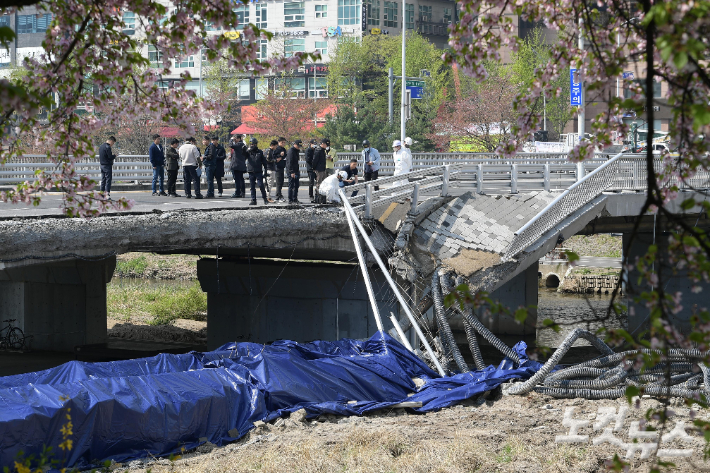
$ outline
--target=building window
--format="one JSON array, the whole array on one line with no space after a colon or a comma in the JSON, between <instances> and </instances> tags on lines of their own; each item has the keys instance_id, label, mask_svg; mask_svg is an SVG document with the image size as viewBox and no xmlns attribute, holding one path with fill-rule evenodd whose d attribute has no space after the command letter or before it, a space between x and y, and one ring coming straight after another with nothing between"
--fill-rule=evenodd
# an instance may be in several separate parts
<instances>
[{"instance_id":1,"label":"building window","mask_svg":"<svg viewBox=\"0 0 710 473\"><path fill-rule=\"evenodd\" d=\"M406 29L414 29L414 5L412 4L405 4L406 12L405 10L405 15Z\"/></svg>"},{"instance_id":2,"label":"building window","mask_svg":"<svg viewBox=\"0 0 710 473\"><path fill-rule=\"evenodd\" d=\"M367 2L370 6L368 13L368 25L373 26L380 27L380 13L381 15L380 6L380 0L371 0Z\"/></svg>"},{"instance_id":3,"label":"building window","mask_svg":"<svg viewBox=\"0 0 710 473\"><path fill-rule=\"evenodd\" d=\"M236 14L239 25L235 28L238 30L243 30L245 26L249 23L249 5L244 5L238 7L233 10Z\"/></svg>"},{"instance_id":4,"label":"building window","mask_svg":"<svg viewBox=\"0 0 710 473\"><path fill-rule=\"evenodd\" d=\"M398 4L395 2L384 1L384 26L396 28L398 25L398 20L397 16L398 12Z\"/></svg>"},{"instance_id":5,"label":"building window","mask_svg":"<svg viewBox=\"0 0 710 473\"><path fill-rule=\"evenodd\" d=\"M246 100L250 99L250 92L251 88L250 83L250 79L240 79L238 85L238 95L239 99Z\"/></svg>"},{"instance_id":6,"label":"building window","mask_svg":"<svg viewBox=\"0 0 710 473\"><path fill-rule=\"evenodd\" d=\"M326 41L316 41L315 44L315 50L321 53L321 57L328 55L328 42Z\"/></svg>"},{"instance_id":7,"label":"building window","mask_svg":"<svg viewBox=\"0 0 710 473\"><path fill-rule=\"evenodd\" d=\"M297 52L305 52L305 39L299 39L294 38L290 39L286 39L284 42L284 56L289 57L293 56Z\"/></svg>"},{"instance_id":8,"label":"building window","mask_svg":"<svg viewBox=\"0 0 710 473\"><path fill-rule=\"evenodd\" d=\"M205 22L205 30L208 31L217 31L221 30L221 28L216 26L211 22Z\"/></svg>"},{"instance_id":9,"label":"building window","mask_svg":"<svg viewBox=\"0 0 710 473\"><path fill-rule=\"evenodd\" d=\"M5 26L9 27L10 25L10 16L8 15L2 15L4 16L0 16L0 26Z\"/></svg>"},{"instance_id":10,"label":"building window","mask_svg":"<svg viewBox=\"0 0 710 473\"><path fill-rule=\"evenodd\" d=\"M453 15L452 9L450 8L444 8L443 11L444 11L443 16L443 23L448 24L452 23Z\"/></svg>"},{"instance_id":11,"label":"building window","mask_svg":"<svg viewBox=\"0 0 710 473\"><path fill-rule=\"evenodd\" d=\"M125 24L124 29L133 30L135 30L136 21L136 17L134 12L125 11L122 15L122 20Z\"/></svg>"},{"instance_id":12,"label":"building window","mask_svg":"<svg viewBox=\"0 0 710 473\"><path fill-rule=\"evenodd\" d=\"M305 27L305 9L304 2L291 2L289 3L284 3L284 27Z\"/></svg>"},{"instance_id":13,"label":"building window","mask_svg":"<svg viewBox=\"0 0 710 473\"><path fill-rule=\"evenodd\" d=\"M35 15L17 15L17 28L16 30L18 34L29 33L35 33L46 32L52 20L52 14L45 14L43 15L37 14Z\"/></svg>"},{"instance_id":14,"label":"building window","mask_svg":"<svg viewBox=\"0 0 710 473\"><path fill-rule=\"evenodd\" d=\"M316 19L327 18L327 5L326 5L319 4L315 5L315 17Z\"/></svg>"},{"instance_id":15,"label":"building window","mask_svg":"<svg viewBox=\"0 0 710 473\"><path fill-rule=\"evenodd\" d=\"M315 86L314 83L314 77L308 78L308 82L309 98L328 98L327 82L327 78L315 78Z\"/></svg>"},{"instance_id":16,"label":"building window","mask_svg":"<svg viewBox=\"0 0 710 473\"><path fill-rule=\"evenodd\" d=\"M361 7L360 0L338 0L338 25L340 26L360 24L361 18L361 13L360 9Z\"/></svg>"},{"instance_id":17,"label":"building window","mask_svg":"<svg viewBox=\"0 0 710 473\"><path fill-rule=\"evenodd\" d=\"M259 78L255 80L255 97L258 101L264 99L268 95L269 89L268 83L268 79L264 78Z\"/></svg>"},{"instance_id":18,"label":"building window","mask_svg":"<svg viewBox=\"0 0 710 473\"><path fill-rule=\"evenodd\" d=\"M660 81L654 80L653 93L653 98L662 98L662 85ZM645 88L646 84L645 79L639 79L634 81L641 87L645 95ZM635 93L631 90L627 88L624 91L625 98L631 98Z\"/></svg>"},{"instance_id":19,"label":"building window","mask_svg":"<svg viewBox=\"0 0 710 473\"><path fill-rule=\"evenodd\" d=\"M152 45L149 45L148 52L148 57L152 67L162 67L162 62L163 56L162 52Z\"/></svg>"},{"instance_id":20,"label":"building window","mask_svg":"<svg viewBox=\"0 0 710 473\"><path fill-rule=\"evenodd\" d=\"M260 60L266 60L268 54L267 50L268 44L268 40L258 40L257 43L257 59Z\"/></svg>"},{"instance_id":21,"label":"building window","mask_svg":"<svg viewBox=\"0 0 710 473\"><path fill-rule=\"evenodd\" d=\"M187 56L175 59L175 67L178 68L190 68L194 67L194 56L190 55L191 56Z\"/></svg>"},{"instance_id":22,"label":"building window","mask_svg":"<svg viewBox=\"0 0 710 473\"><path fill-rule=\"evenodd\" d=\"M432 18L432 6L419 5L419 29L420 33L427 34L432 34L432 24L431 26Z\"/></svg>"},{"instance_id":23,"label":"building window","mask_svg":"<svg viewBox=\"0 0 710 473\"><path fill-rule=\"evenodd\" d=\"M255 18L257 28L267 28L267 4L257 3L256 6L256 20Z\"/></svg>"}]
</instances>

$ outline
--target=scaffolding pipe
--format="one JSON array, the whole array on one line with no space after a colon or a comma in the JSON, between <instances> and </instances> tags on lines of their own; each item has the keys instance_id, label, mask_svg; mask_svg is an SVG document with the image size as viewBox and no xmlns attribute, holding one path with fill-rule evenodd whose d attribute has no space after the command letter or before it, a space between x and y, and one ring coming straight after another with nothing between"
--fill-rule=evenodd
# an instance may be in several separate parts
<instances>
[{"instance_id":1,"label":"scaffolding pipe","mask_svg":"<svg viewBox=\"0 0 710 473\"><path fill-rule=\"evenodd\" d=\"M342 189L339 189L339 194L344 205L345 211L351 216L352 220L359 231L382 271L388 283L391 287L401 306L421 340L439 373L442 377L446 376L445 372L442 367L432 349L410 311L409 307L391 277L387 268L382 261L378 253L362 225L356 215L345 194Z\"/></svg>"},{"instance_id":2,"label":"scaffolding pipe","mask_svg":"<svg viewBox=\"0 0 710 473\"><path fill-rule=\"evenodd\" d=\"M410 352L415 353L411 345L407 339L401 327L394 314L391 313L390 319L402 343Z\"/></svg>"},{"instance_id":3,"label":"scaffolding pipe","mask_svg":"<svg viewBox=\"0 0 710 473\"><path fill-rule=\"evenodd\" d=\"M352 221L353 217L350 216L350 214L346 214L359 262L360 266L365 282L368 294L378 329L379 332L384 332L383 327L379 312L374 293L369 276L367 266L363 255L358 236Z\"/></svg>"}]
</instances>

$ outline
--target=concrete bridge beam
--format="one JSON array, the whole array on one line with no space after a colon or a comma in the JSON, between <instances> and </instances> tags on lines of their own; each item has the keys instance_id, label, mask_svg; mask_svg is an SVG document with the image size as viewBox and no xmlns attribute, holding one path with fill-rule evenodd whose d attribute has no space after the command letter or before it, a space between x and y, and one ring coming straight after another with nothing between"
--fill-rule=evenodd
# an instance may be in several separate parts
<instances>
[{"instance_id":1,"label":"concrete bridge beam","mask_svg":"<svg viewBox=\"0 0 710 473\"><path fill-rule=\"evenodd\" d=\"M341 264L255 260L246 258L237 260L200 259L197 265L198 278L203 291L208 293L208 348L213 349L227 342L244 341L264 343L280 339L288 339L301 342L319 339L332 340L343 338L365 338L371 336L377 329L362 277L356 264ZM392 328L387 316L399 310L383 276L371 270L370 274L377 293L378 305L387 331Z\"/></svg>"},{"instance_id":2,"label":"concrete bridge beam","mask_svg":"<svg viewBox=\"0 0 710 473\"><path fill-rule=\"evenodd\" d=\"M116 257L112 257L98 261L74 260L39 264L16 266L0 270L0 320L17 319L13 325L22 329L26 336L31 336L28 345L34 350L64 351L72 352L77 345L104 343L107 338L106 284L111 280L116 264Z\"/></svg>"}]
</instances>

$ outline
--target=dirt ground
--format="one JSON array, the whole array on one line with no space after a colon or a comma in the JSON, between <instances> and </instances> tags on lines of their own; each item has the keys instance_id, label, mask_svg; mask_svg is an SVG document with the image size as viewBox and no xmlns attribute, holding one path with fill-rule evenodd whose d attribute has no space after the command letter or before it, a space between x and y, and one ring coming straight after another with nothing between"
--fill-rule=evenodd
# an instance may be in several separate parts
<instances>
[{"instance_id":1,"label":"dirt ground","mask_svg":"<svg viewBox=\"0 0 710 473\"><path fill-rule=\"evenodd\" d=\"M163 342L173 342L186 343L194 345L206 345L207 339L207 322L184 319L175 319L171 325L149 325L147 321L136 318L129 321L108 318L107 321L109 338L131 340Z\"/></svg>"},{"instance_id":2,"label":"dirt ground","mask_svg":"<svg viewBox=\"0 0 710 473\"><path fill-rule=\"evenodd\" d=\"M157 459L112 465L115 471L136 473L193 472L384 472L607 472L606 463L616 454L623 458L628 447L594 443L604 429L594 430L594 423L599 421L598 408L610 407L617 413L622 406L630 407L623 427L616 432L610 431L621 443L630 444L629 432L633 435L632 422L642 419L647 409L658 407L660 403L652 399L643 399L639 409L628 406L626 400L587 401L582 399L560 400L536 394L524 396L500 396L481 405L471 401L433 413L419 414L403 409L389 409L361 417L339 417L327 415L314 419L301 419L305 411L293 413L291 417L260 426L238 442L221 447L205 444L175 460ZM690 439L683 442L677 440L662 444L661 448L690 449L691 458L662 458L675 461L678 472L691 472L710 467L710 463L703 461L704 440L690 428L689 409L683 404L672 407L675 414L666 432L674 427L677 421L684 421ZM567 408L575 408L573 418L590 420L588 427L579 430L578 434L589 436L579 443L556 442L556 436L569 434L569 428L561 424ZM656 455L642 461L638 450L630 459L630 472L648 472ZM613 430L616 420L612 419L608 427ZM654 435L647 431L641 435Z\"/></svg>"}]
</instances>

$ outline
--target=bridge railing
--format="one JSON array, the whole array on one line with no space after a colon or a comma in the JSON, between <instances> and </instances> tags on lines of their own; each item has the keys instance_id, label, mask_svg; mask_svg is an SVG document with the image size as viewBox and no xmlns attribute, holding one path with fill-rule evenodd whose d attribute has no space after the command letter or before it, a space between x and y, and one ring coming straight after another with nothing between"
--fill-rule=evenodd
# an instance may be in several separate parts
<instances>
[{"instance_id":1,"label":"bridge railing","mask_svg":"<svg viewBox=\"0 0 710 473\"><path fill-rule=\"evenodd\" d=\"M487 179L493 181L500 178L509 180L511 165L543 165L547 163L552 165L553 181L555 172L574 172L574 166L568 164L566 153L520 153L516 159L504 160L492 153L413 153L413 171L449 164L465 164L473 166L482 165ZM34 179L36 170L51 171L57 168L56 163L49 162L46 155L24 155L13 159L0 166L0 184L14 184ZM121 181L141 181L148 182L152 180L152 168L146 155L119 155L115 161L113 178L114 182ZM96 178L100 178L100 170L98 156L89 156L75 159L77 172ZM391 153L381 153L380 177L392 176L395 168ZM363 165L361 153L338 153L334 164L336 168L344 166L353 158L360 159L360 169ZM585 165L592 169L597 166L596 162L603 162L607 155L599 154ZM306 178L306 164L302 155L299 165L302 178Z\"/></svg>"},{"instance_id":2,"label":"bridge railing","mask_svg":"<svg viewBox=\"0 0 710 473\"><path fill-rule=\"evenodd\" d=\"M619 174L622 154L620 153L568 188L558 196L532 219L515 232L513 239L504 252L503 261L513 258L570 215L581 208L610 187L617 181Z\"/></svg>"}]
</instances>

